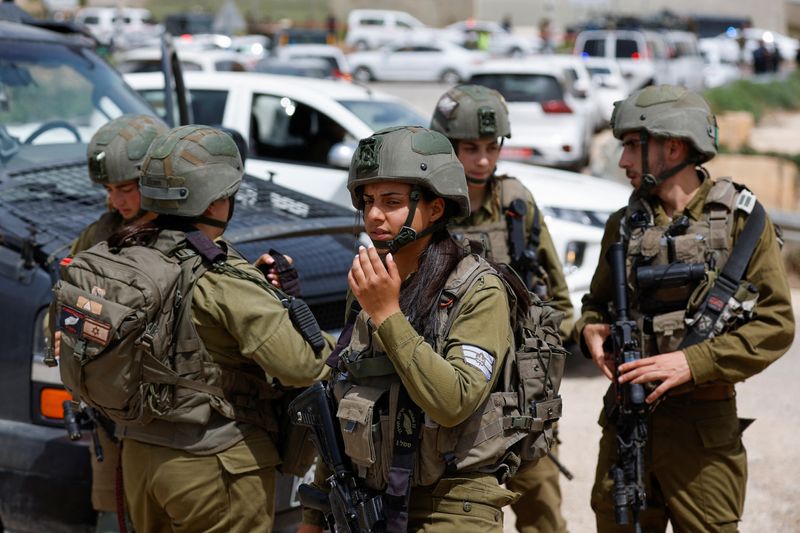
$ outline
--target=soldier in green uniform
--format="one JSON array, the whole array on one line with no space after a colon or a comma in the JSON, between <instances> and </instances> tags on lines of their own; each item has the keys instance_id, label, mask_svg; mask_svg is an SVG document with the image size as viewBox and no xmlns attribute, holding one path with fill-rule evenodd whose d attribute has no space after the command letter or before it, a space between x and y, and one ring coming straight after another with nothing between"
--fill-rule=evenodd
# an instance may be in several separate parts
<instances>
[{"instance_id":1,"label":"soldier in green uniform","mask_svg":"<svg viewBox=\"0 0 800 533\"><path fill-rule=\"evenodd\" d=\"M363 212L366 231L375 247L359 249L348 277L350 287L362 309L356 320L349 345L341 353L332 380L346 452L365 486L384 493L386 514L392 531L503 531L502 507L517 497L500 485L511 470L501 432L488 432L489 419L497 424L494 390L506 357L513 357L514 341L510 321L509 298L502 278L481 256L470 254L450 237L446 223L451 217L469 214L469 201L463 169L445 136L416 126L383 130L360 142L351 164L348 185L354 206ZM306 508L303 531L321 531L325 521L319 513ZM517 279L515 293L523 305L529 294ZM328 473L318 465L317 482L321 487Z\"/></svg>"},{"instance_id":2,"label":"soldier in green uniform","mask_svg":"<svg viewBox=\"0 0 800 533\"><path fill-rule=\"evenodd\" d=\"M724 178L714 181L701 165L716 155L716 120L703 98L681 87L653 86L637 91L616 105L612 120L613 134L622 141L623 149L619 164L635 188L628 206L613 214L607 223L599 262L576 327L585 355L590 356L609 379L614 379L614 358L603 347L609 331L612 276L605 251L621 240L626 251L627 281L631 314L639 324L642 359L619 366L619 382L647 384L648 438L644 452L647 507L640 516L643 531L664 531L669 520L676 531L736 531L743 511L747 470L746 456L740 435L745 425L737 417L734 385L763 370L785 352L793 340L794 323L788 286L775 229L749 190ZM600 416L603 432L591 501L599 532L632 530L615 523L612 479L607 475L617 456L612 404ZM702 273L670 284L668 274L680 271ZM730 279L727 263L743 265L741 279ZM705 298L728 285L733 295L728 299ZM763 221L763 229L750 231L746 229L751 218ZM739 241L750 241L749 249L735 248Z\"/></svg>"},{"instance_id":3,"label":"soldier in green uniform","mask_svg":"<svg viewBox=\"0 0 800 533\"><path fill-rule=\"evenodd\" d=\"M172 421L170 412L143 425L127 425L122 428L124 485L132 520L137 531L234 531L239 532L270 531L273 525L276 467L281 461L269 429L275 425L274 415L260 400L268 397L274 378L285 386L306 386L325 376L324 357L333 344L328 337L322 353L317 353L293 324L286 309L274 292L253 281L264 277L220 238L233 212L234 197L242 180L243 166L236 145L229 135L206 126L185 126L168 131L154 140L142 165L141 184L142 208L159 215L154 221L114 236L111 240L140 239L157 232L158 239L186 240L186 232L197 230L228 254L222 267L208 270L196 282L191 294L191 322L200 340L204 372L212 374L225 392L221 398L198 393L194 400L185 400L194 412L211 413L205 421L184 420L189 415L176 413L177 421Z\"/></svg>"},{"instance_id":4,"label":"soldier in green uniform","mask_svg":"<svg viewBox=\"0 0 800 533\"><path fill-rule=\"evenodd\" d=\"M561 264L543 216L529 190L512 176L494 174L503 139L512 135L504 97L497 91L479 85L463 85L449 89L438 101L431 123L431 129L441 132L449 138L465 171L472 213L451 223L451 231L463 239L479 241L489 257L495 261L512 265L540 298L564 314L560 331L563 339L568 339L572 326L573 310ZM521 493L521 497L512 507L517 517L516 526L523 533L548 532L566 532L566 522L560 511L562 498L559 483L559 470L551 459L543 459L536 464L524 466L507 484L508 488ZM550 453L557 457L558 448L555 443ZM514 251L515 245L523 249ZM512 254L521 258L515 261Z\"/></svg>"},{"instance_id":5,"label":"soldier in green uniform","mask_svg":"<svg viewBox=\"0 0 800 533\"><path fill-rule=\"evenodd\" d=\"M93 183L102 185L107 191L110 209L82 232L72 245L69 255L74 255L106 239L125 225L135 221L143 223L156 215L143 213L140 209L139 184L139 167L151 142L157 135L167 131L169 127L153 116L126 114L103 125L90 140L87 150L89 176ZM92 502L94 509L98 511L97 532L119 531L118 521L115 513L118 511L116 489L117 467L119 463L118 445L104 428L97 428L97 435L104 454L103 461L99 461L91 450L92 482Z\"/></svg>"}]
</instances>

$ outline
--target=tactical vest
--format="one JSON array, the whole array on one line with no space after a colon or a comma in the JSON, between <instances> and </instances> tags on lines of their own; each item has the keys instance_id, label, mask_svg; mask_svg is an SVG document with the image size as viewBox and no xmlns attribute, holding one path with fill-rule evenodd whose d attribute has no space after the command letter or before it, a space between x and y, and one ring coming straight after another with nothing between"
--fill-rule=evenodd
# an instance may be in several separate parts
<instances>
[{"instance_id":1,"label":"tactical vest","mask_svg":"<svg viewBox=\"0 0 800 533\"><path fill-rule=\"evenodd\" d=\"M637 320L642 336L641 342L642 354L646 356L670 352L678 349L687 332L687 323L730 256L735 211L751 209L755 199L749 190L732 182L729 178L721 178L712 185L704 202L701 220L691 220L687 217L674 221L667 227L654 225L654 214L651 206L633 194L620 225L621 235L627 243L626 266L629 289L634 296L631 300L631 316ZM745 306L751 313L758 295L750 290L751 285L743 281Z\"/></svg>"},{"instance_id":2,"label":"tactical vest","mask_svg":"<svg viewBox=\"0 0 800 533\"><path fill-rule=\"evenodd\" d=\"M78 254L62 270L61 279L54 288L54 302L51 311L51 328L62 331L60 367L63 382L70 391L114 421L123 435L142 441L177 448L203 449L202 430L216 413L227 419L252 424L274 433L279 430L270 403L277 393L267 381L264 372L254 362L252 370L228 368L211 359L192 321L192 296L195 283L210 268L187 243L183 232L163 230L152 245L109 249L106 241ZM228 248L226 262L240 256ZM220 442L225 436L218 433L214 438ZM234 434L238 429L229 424Z\"/></svg>"},{"instance_id":3,"label":"tactical vest","mask_svg":"<svg viewBox=\"0 0 800 533\"><path fill-rule=\"evenodd\" d=\"M551 425L561 415L561 401L557 394L567 353L559 346L558 321L554 320L526 338L517 352L508 353L495 388L482 406L461 424L448 428L441 426L425 414L415 458L411 486L426 486L435 483L445 474L452 475L461 472L491 472L502 480L515 472L522 460L537 460L548 451L552 438ZM334 395L338 403L337 416L341 425L345 449L359 475L371 489L384 490L387 485L397 425L405 422L398 416L401 381L368 320L363 311L355 322L350 344L340 355L339 368L347 380L334 380ZM437 352L441 352L464 295L484 276L497 274L488 263L476 255L470 255L462 260L446 282L442 296L457 304L450 308L442 307L437 318ZM553 312L549 307L539 305L543 313ZM526 393L520 393L520 384L524 384Z\"/></svg>"}]
</instances>

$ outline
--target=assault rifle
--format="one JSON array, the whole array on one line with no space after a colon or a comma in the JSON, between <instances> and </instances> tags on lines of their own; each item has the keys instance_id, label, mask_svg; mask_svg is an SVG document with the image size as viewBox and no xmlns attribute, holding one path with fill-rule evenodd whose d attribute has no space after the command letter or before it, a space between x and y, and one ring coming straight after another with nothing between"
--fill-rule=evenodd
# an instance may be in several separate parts
<instances>
[{"instance_id":1,"label":"assault rifle","mask_svg":"<svg viewBox=\"0 0 800 533\"><path fill-rule=\"evenodd\" d=\"M66 400L62 403L64 415L63 420L69 439L73 441L82 439L82 429L90 431L95 456L98 462L104 461L104 453L97 434L98 428L102 428L112 441L116 442L114 427L113 422L97 413L94 408L82 402L78 403L70 400Z\"/></svg>"},{"instance_id":2,"label":"assault rifle","mask_svg":"<svg viewBox=\"0 0 800 533\"><path fill-rule=\"evenodd\" d=\"M329 490L328 494L307 484L301 485L298 490L299 498L303 506L321 511L326 515L331 531L346 533L380 533L386 531L386 523L383 510L383 501L380 494L362 486L343 450L343 441L339 424L335 421L334 408L326 386L318 382L307 389L291 402L289 409L294 418L294 423L311 428L313 441L321 459L333 474L326 480Z\"/></svg>"},{"instance_id":3,"label":"assault rifle","mask_svg":"<svg viewBox=\"0 0 800 533\"><path fill-rule=\"evenodd\" d=\"M617 460L610 473L614 483L613 494L616 524L625 525L629 524L629 510L632 511L634 530L638 533L642 533L639 518L640 512L646 508L646 497L644 479L644 447L647 440L647 408L644 385L631 383L619 384L619 365L641 359L637 323L628 316L627 286L624 249L622 243L613 243L606 257L611 265L614 295L615 319L611 326L611 338L615 364L615 374L614 387L616 397L617 417L616 422L617 444Z\"/></svg>"},{"instance_id":4,"label":"assault rifle","mask_svg":"<svg viewBox=\"0 0 800 533\"><path fill-rule=\"evenodd\" d=\"M540 230L538 209L534 214L534 225L531 229L527 245L524 238L524 224L527 211L527 206L522 199L515 199L507 208L506 215L509 237L509 250L511 258L510 265L514 271L518 273L528 289L535 293L540 299L545 300L549 298L546 272L539 263L537 253L540 240Z\"/></svg>"}]
</instances>

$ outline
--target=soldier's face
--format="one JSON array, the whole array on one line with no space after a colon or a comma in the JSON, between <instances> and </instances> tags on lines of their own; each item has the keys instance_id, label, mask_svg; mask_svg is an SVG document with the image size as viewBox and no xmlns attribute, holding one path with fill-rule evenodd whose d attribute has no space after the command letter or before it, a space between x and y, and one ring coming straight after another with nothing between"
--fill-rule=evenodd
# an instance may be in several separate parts
<instances>
[{"instance_id":1,"label":"soldier's face","mask_svg":"<svg viewBox=\"0 0 800 533\"><path fill-rule=\"evenodd\" d=\"M501 148L500 144L496 138L490 138L486 139L466 140L459 140L457 144L457 156L464 167L466 176L478 180L488 180L494 171L500 154ZM475 185L469 184L470 188Z\"/></svg>"},{"instance_id":2,"label":"soldier's face","mask_svg":"<svg viewBox=\"0 0 800 533\"><path fill-rule=\"evenodd\" d=\"M410 194L412 189L411 185L405 183L384 182L365 185L362 192L365 228L372 241L389 241L396 237L407 220L410 207ZM428 201L421 197L416 207L411 227L419 233L444 215L444 200L440 198ZM387 249L378 249L379 253L388 253Z\"/></svg>"},{"instance_id":3,"label":"soldier's face","mask_svg":"<svg viewBox=\"0 0 800 533\"><path fill-rule=\"evenodd\" d=\"M619 166L624 170L634 189L638 189L641 185L642 179L642 147L639 132L632 132L623 135L622 142L623 150L619 162ZM664 143L663 139L651 138L648 142L648 157L649 173L657 176L663 171L665 166L664 153Z\"/></svg>"},{"instance_id":4,"label":"soldier's face","mask_svg":"<svg viewBox=\"0 0 800 533\"><path fill-rule=\"evenodd\" d=\"M108 195L108 199L112 207L118 211L124 220L129 220L135 217L139 211L140 207L140 196L138 180L130 180L123 182L103 185Z\"/></svg>"}]
</instances>

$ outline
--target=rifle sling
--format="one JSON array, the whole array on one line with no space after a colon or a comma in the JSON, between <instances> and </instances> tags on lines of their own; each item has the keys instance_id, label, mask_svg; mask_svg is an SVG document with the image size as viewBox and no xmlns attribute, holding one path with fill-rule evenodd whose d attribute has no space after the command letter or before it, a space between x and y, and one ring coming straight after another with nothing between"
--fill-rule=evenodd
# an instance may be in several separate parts
<instances>
[{"instance_id":1,"label":"rifle sling","mask_svg":"<svg viewBox=\"0 0 800 533\"><path fill-rule=\"evenodd\" d=\"M397 391L397 413L394 420L394 439L391 465L389 471L387 487L385 494L387 527L387 533L405 533L408 528L408 516L411 487L411 480L414 470L416 453L419 443L421 428L424 421L421 409L412 402L403 385L393 388L392 392Z\"/></svg>"},{"instance_id":2,"label":"rifle sling","mask_svg":"<svg viewBox=\"0 0 800 533\"><path fill-rule=\"evenodd\" d=\"M706 340L713 330L713 326L716 322L730 299L735 293L744 275L755 247L759 241L765 224L765 211L760 202L756 202L734 247L722 271L701 305L702 315L694 323L680 345L679 350Z\"/></svg>"}]
</instances>

